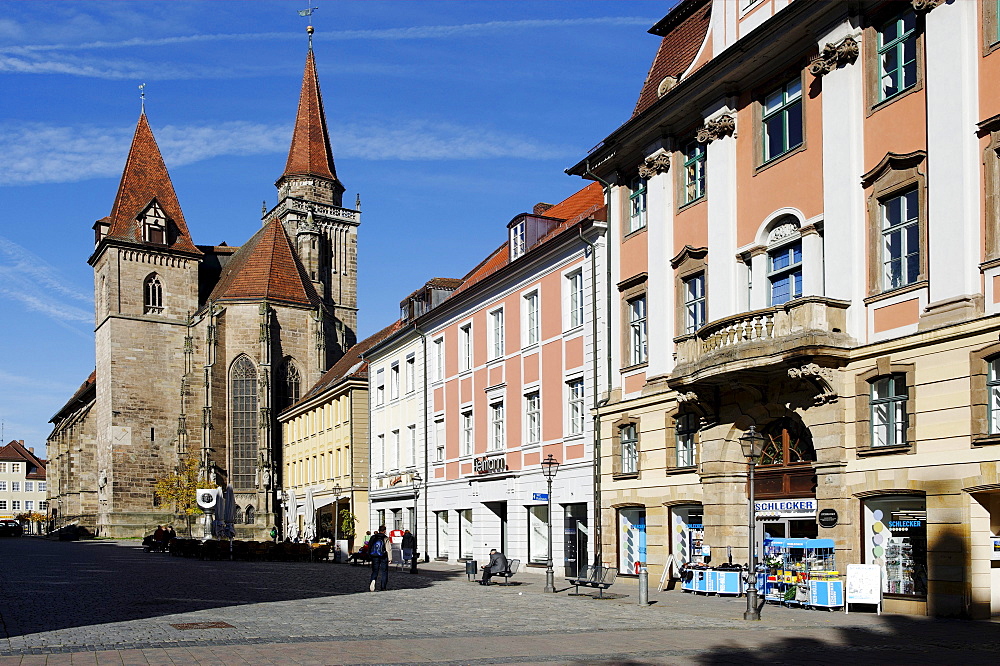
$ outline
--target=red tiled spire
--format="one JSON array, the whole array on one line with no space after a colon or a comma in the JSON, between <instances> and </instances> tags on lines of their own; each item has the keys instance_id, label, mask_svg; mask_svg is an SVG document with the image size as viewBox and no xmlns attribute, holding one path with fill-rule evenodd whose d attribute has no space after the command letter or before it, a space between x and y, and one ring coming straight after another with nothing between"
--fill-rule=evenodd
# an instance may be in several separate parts
<instances>
[{"instance_id":1,"label":"red tiled spire","mask_svg":"<svg viewBox=\"0 0 1000 666\"><path fill-rule=\"evenodd\" d=\"M139 243L143 243L143 236L137 218L148 206L155 199L172 224L172 229L168 231L167 244L170 248L200 254L191 237L170 178L145 114L141 113L110 216L110 226L107 238Z\"/></svg>"},{"instance_id":2,"label":"red tiled spire","mask_svg":"<svg viewBox=\"0 0 1000 666\"><path fill-rule=\"evenodd\" d=\"M264 299L313 306L319 304L320 298L295 252L282 224L277 219L273 219L259 231L230 259L208 300L231 300Z\"/></svg>"},{"instance_id":3,"label":"red tiled spire","mask_svg":"<svg viewBox=\"0 0 1000 666\"><path fill-rule=\"evenodd\" d=\"M326 122L313 51L310 47L307 56L294 131L285 169L283 176L298 175L313 175L336 181L337 177Z\"/></svg>"}]
</instances>

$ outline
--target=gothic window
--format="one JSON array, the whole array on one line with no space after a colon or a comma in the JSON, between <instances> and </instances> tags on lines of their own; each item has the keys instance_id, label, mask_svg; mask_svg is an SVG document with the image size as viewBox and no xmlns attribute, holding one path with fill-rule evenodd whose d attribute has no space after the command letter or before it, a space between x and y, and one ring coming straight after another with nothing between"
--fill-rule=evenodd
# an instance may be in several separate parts
<instances>
[{"instance_id":1,"label":"gothic window","mask_svg":"<svg viewBox=\"0 0 1000 666\"><path fill-rule=\"evenodd\" d=\"M233 520L234 524L239 524L243 522L242 514L242 510L239 505L235 505L234 510L234 518Z\"/></svg>"},{"instance_id":2,"label":"gothic window","mask_svg":"<svg viewBox=\"0 0 1000 666\"><path fill-rule=\"evenodd\" d=\"M297 402L300 398L301 380L301 375L291 358L285 360L282 380L280 384L281 396L281 405L283 409Z\"/></svg>"},{"instance_id":3,"label":"gothic window","mask_svg":"<svg viewBox=\"0 0 1000 666\"><path fill-rule=\"evenodd\" d=\"M162 245L167 243L167 219L165 214L155 199L138 218L142 232L144 242L158 244Z\"/></svg>"},{"instance_id":4,"label":"gothic window","mask_svg":"<svg viewBox=\"0 0 1000 666\"><path fill-rule=\"evenodd\" d=\"M240 356L234 363L231 370L230 389L230 410L232 465L232 482L236 489L255 488L255 479L258 439L258 402L257 371L252 361L247 356Z\"/></svg>"},{"instance_id":5,"label":"gothic window","mask_svg":"<svg viewBox=\"0 0 1000 666\"><path fill-rule=\"evenodd\" d=\"M163 312L162 284L159 278L155 273L146 278L144 285L144 313L159 314Z\"/></svg>"},{"instance_id":6,"label":"gothic window","mask_svg":"<svg viewBox=\"0 0 1000 666\"><path fill-rule=\"evenodd\" d=\"M255 511L253 505L248 505L245 510L245 524L253 524L255 520Z\"/></svg>"}]
</instances>

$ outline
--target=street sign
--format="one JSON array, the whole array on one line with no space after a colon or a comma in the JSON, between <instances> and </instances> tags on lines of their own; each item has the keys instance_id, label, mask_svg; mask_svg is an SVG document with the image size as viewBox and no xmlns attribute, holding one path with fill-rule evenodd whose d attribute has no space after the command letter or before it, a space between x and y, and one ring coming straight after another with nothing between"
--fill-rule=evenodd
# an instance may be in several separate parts
<instances>
[{"instance_id":1,"label":"street sign","mask_svg":"<svg viewBox=\"0 0 1000 666\"><path fill-rule=\"evenodd\" d=\"M547 493L533 493L532 498L533 501L546 501L550 498Z\"/></svg>"}]
</instances>

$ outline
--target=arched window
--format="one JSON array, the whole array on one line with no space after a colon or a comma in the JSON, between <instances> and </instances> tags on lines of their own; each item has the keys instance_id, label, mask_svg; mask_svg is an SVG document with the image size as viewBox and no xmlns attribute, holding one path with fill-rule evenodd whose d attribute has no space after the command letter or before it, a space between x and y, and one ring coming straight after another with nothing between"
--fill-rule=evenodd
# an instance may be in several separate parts
<instances>
[{"instance_id":1,"label":"arched window","mask_svg":"<svg viewBox=\"0 0 1000 666\"><path fill-rule=\"evenodd\" d=\"M240 356L234 363L231 369L230 392L231 453L232 459L232 482L235 488L244 489L255 487L255 480L258 439L258 401L257 372L254 364L247 356Z\"/></svg>"},{"instance_id":2,"label":"arched window","mask_svg":"<svg viewBox=\"0 0 1000 666\"><path fill-rule=\"evenodd\" d=\"M252 505L248 505L245 510L245 524L253 524L255 520L255 511Z\"/></svg>"},{"instance_id":3,"label":"arched window","mask_svg":"<svg viewBox=\"0 0 1000 666\"><path fill-rule=\"evenodd\" d=\"M239 524L243 522L243 516L241 508L239 505L235 505L234 510L234 518L233 520L234 524Z\"/></svg>"},{"instance_id":4,"label":"arched window","mask_svg":"<svg viewBox=\"0 0 1000 666\"><path fill-rule=\"evenodd\" d=\"M759 462L759 466L785 466L805 463L816 460L810 433L788 418L783 418L773 422L764 429L765 442Z\"/></svg>"},{"instance_id":5,"label":"arched window","mask_svg":"<svg viewBox=\"0 0 1000 666\"><path fill-rule=\"evenodd\" d=\"M147 277L144 283L144 313L160 314L163 310L162 284L158 276L154 273Z\"/></svg>"},{"instance_id":6,"label":"arched window","mask_svg":"<svg viewBox=\"0 0 1000 666\"><path fill-rule=\"evenodd\" d=\"M300 373L291 358L287 358L284 363L282 380L280 386L281 396L281 408L289 407L300 399L301 378Z\"/></svg>"}]
</instances>

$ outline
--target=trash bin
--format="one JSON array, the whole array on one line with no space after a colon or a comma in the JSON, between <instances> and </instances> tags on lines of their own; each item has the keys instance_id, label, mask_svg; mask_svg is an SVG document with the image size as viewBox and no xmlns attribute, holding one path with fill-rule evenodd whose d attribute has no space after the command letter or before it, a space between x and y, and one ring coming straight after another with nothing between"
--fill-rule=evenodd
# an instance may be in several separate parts
<instances>
[{"instance_id":1,"label":"trash bin","mask_svg":"<svg viewBox=\"0 0 1000 666\"><path fill-rule=\"evenodd\" d=\"M477 576L478 572L478 564L476 560L471 560L466 562L466 573L470 581Z\"/></svg>"}]
</instances>

